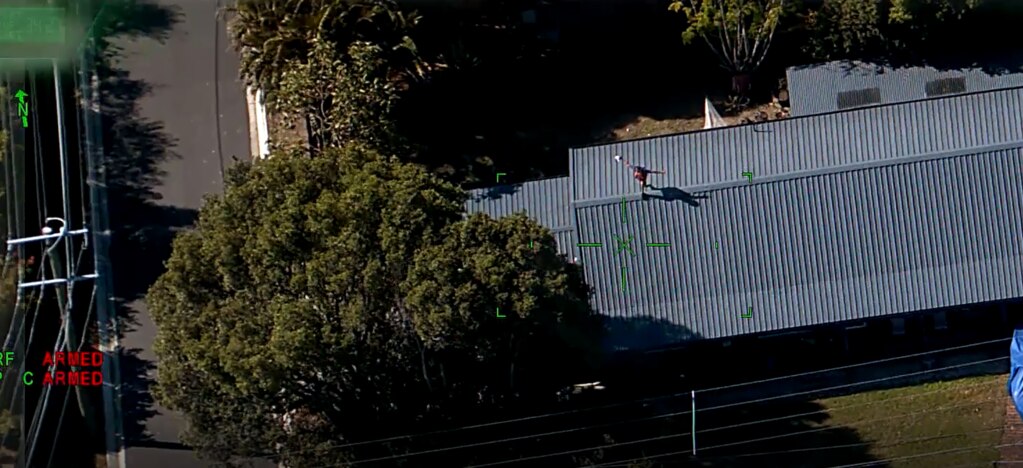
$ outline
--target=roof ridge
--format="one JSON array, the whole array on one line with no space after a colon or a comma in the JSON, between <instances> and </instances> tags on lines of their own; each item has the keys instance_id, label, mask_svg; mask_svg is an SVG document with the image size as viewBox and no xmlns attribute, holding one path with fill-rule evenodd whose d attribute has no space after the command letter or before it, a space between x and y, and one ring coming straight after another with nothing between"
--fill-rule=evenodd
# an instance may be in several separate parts
<instances>
[{"instance_id":1,"label":"roof ridge","mask_svg":"<svg viewBox=\"0 0 1023 468\"><path fill-rule=\"evenodd\" d=\"M715 183L684 187L679 187L687 192L702 193L723 190L754 184L770 184L805 178L906 164L982 154L995 151L1002 151L1016 149L1023 149L1023 140L1007 143L993 144L933 153L925 153L894 158L881 159L798 171L794 171L758 178L753 182L746 179L739 179ZM580 208L605 205L611 202L618 203L625 199L632 201L639 200L642 196L638 194L628 194L581 200L572 200L573 207Z\"/></svg>"}]
</instances>

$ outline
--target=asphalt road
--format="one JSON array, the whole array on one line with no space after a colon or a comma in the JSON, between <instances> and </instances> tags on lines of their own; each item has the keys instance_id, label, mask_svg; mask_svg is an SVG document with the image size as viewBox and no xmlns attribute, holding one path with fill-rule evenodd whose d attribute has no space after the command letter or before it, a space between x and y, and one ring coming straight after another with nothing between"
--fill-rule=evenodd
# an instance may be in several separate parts
<instances>
[{"instance_id":1,"label":"asphalt road","mask_svg":"<svg viewBox=\"0 0 1023 468\"><path fill-rule=\"evenodd\" d=\"M186 213L199 209L204 194L221 192L223 187L223 169L236 157L245 161L250 158L247 108L243 87L238 78L238 58L230 48L223 20L217 18L218 0L139 0L156 6L160 14L170 13L175 19L164 39L118 37L112 42L123 48L122 56L114 66L129 73L129 78L146 83L152 89L136 101L138 117L156 125L155 129L172 140L167 150L170 156L155 163L154 204L170 211ZM184 467L203 466L189 448L179 445L179 434L183 426L183 418L153 403L140 422L142 429L138 435L128 434L126 460L130 467ZM138 325L123 338L122 345L127 350L136 349L138 359L156 364L152 346L156 330L143 301L138 299L128 303ZM116 288L119 276L132 274L129 266L117 264L116 259L112 269ZM162 258L138 258L133 261L161 264ZM133 385L131 372L122 371L126 385ZM155 252L168 247L164 246L149 246ZM141 375L156 376L151 369ZM156 242L170 242L166 236Z\"/></svg>"}]
</instances>

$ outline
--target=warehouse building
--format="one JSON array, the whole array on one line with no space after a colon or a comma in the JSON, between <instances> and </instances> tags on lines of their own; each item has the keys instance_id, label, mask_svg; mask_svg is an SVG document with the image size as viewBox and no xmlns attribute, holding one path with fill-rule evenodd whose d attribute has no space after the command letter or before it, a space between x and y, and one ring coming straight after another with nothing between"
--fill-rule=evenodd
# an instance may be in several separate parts
<instances>
[{"instance_id":1,"label":"warehouse building","mask_svg":"<svg viewBox=\"0 0 1023 468\"><path fill-rule=\"evenodd\" d=\"M800 334L847 344L858 333L874 333L879 325L889 334L934 333L965 322L1002 321L1020 307L1023 290L1023 87L867 107L767 122L571 149L570 176L476 191L466 209L499 217L523 210L554 233L560 252L581 264L593 292L592 305L610 323L609 347L620 350L654 349L708 341L728 346L732 341ZM614 160L615 154L667 174L650 176L652 186L644 196L628 170Z\"/></svg>"}]
</instances>

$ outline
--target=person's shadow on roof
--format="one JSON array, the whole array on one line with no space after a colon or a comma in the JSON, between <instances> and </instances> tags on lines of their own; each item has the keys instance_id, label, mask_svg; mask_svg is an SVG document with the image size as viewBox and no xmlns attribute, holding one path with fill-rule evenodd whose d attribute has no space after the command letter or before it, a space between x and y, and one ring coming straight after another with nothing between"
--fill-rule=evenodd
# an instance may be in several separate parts
<instances>
[{"instance_id":1,"label":"person's shadow on roof","mask_svg":"<svg viewBox=\"0 0 1023 468\"><path fill-rule=\"evenodd\" d=\"M658 199L670 202L681 201L691 206L696 207L700 206L699 200L709 199L709 196L700 194L692 194L676 187L658 187L650 186L652 190L660 193L648 193L643 196L646 198L651 198Z\"/></svg>"}]
</instances>

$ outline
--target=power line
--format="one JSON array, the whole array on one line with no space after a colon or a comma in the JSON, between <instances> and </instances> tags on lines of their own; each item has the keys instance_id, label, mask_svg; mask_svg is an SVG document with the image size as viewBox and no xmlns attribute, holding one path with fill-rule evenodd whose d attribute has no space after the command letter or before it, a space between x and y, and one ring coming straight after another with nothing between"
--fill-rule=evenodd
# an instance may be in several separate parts
<instances>
[{"instance_id":1,"label":"power line","mask_svg":"<svg viewBox=\"0 0 1023 468\"><path fill-rule=\"evenodd\" d=\"M70 164L67 145L67 123L64 116L64 100L61 83L62 78L57 60L51 61L53 78L58 132L58 147L60 159L60 170L62 205L62 235L56 239L48 250L56 249L59 244L64 251L61 257L63 265L59 265L56 260L52 262L55 276L63 276L67 281L56 286L60 292L57 297L62 319L55 350L65 349L71 351L72 347L80 351L84 346L89 328L88 321L91 317L92 310L95 300L95 283L93 287L93 293L82 329L81 337L76 345L71 344L74 337L74 290L81 264L88 247L88 237L84 236L76 258L75 253L75 237L68 233L68 229L74 221L71 205L71 183ZM72 390L77 394L79 406L83 416L88 417L89 412L88 403L84 398L81 389L67 388L53 438L54 445L59 437ZM41 431L39 427L31 441L28 463L32 463ZM42 414L37 422L42 426L41 421L46 412L52 390L47 387L41 406ZM82 205L82 223L86 222L84 197L79 200ZM55 446L51 445L51 449L47 465L51 463ZM64 270L62 275L57 270L60 266Z\"/></svg>"},{"instance_id":2,"label":"power line","mask_svg":"<svg viewBox=\"0 0 1023 468\"><path fill-rule=\"evenodd\" d=\"M532 439L575 432L638 422L662 418L671 416L665 415L658 415L644 418L579 427L543 433L526 435L455 446L436 449L431 449L398 456L388 456L371 459L359 460L348 463L351 465L355 465L421 455L444 452L461 449L479 447L489 445L499 444L521 440ZM687 411L679 414L685 414L690 413Z\"/></svg>"},{"instance_id":3,"label":"power line","mask_svg":"<svg viewBox=\"0 0 1023 468\"><path fill-rule=\"evenodd\" d=\"M67 409L71 394L72 393L70 388L64 388L64 392L65 394L61 408L60 414L53 439L53 444L51 445L51 449L47 458L46 467L52 466L53 457L55 453L57 439L58 441L60 437L60 430L62 426ZM32 448L35 449L35 443L33 442Z\"/></svg>"},{"instance_id":4,"label":"power line","mask_svg":"<svg viewBox=\"0 0 1023 468\"><path fill-rule=\"evenodd\" d=\"M396 456L388 456L351 462L350 464L355 465L406 457L416 456L462 449L479 447L523 440L539 438L601 428L630 424L691 414L691 410L687 410L621 421L583 426L548 432L513 437L427 450ZM703 433L717 431L770 422L808 416L859 407L879 404L890 401L916 398L927 395L946 392L953 390L959 391L989 384L984 382L953 388L946 388L917 394L895 397L809 412L759 420L750 422L702 430L698 431Z\"/></svg>"},{"instance_id":5,"label":"power line","mask_svg":"<svg viewBox=\"0 0 1023 468\"><path fill-rule=\"evenodd\" d=\"M483 464L471 465L470 468L480 468L492 466L497 466L512 463L516 463L574 454L584 452L599 450L606 448L621 446L634 445L654 441L663 440L691 435L688 431L684 433L678 433L626 442L612 444L608 444L585 448L565 451L549 454L532 456L510 460L507 460Z\"/></svg>"},{"instance_id":6,"label":"power line","mask_svg":"<svg viewBox=\"0 0 1023 468\"><path fill-rule=\"evenodd\" d=\"M52 460L60 438L62 426L67 409L67 405L71 394L71 388L66 388L64 401L53 439L51 443L51 448L47 462L47 467L51 466ZM87 325L83 327L82 335L79 341L79 345L76 351L81 352L85 345L88 328L87 324L91 318L96 298L96 288L94 286L93 291L86 317L83 323ZM81 254L78 261L81 262Z\"/></svg>"},{"instance_id":7,"label":"power line","mask_svg":"<svg viewBox=\"0 0 1023 468\"><path fill-rule=\"evenodd\" d=\"M40 129L38 125L33 125L31 134L33 139L33 157L35 165L35 174L36 182L34 185L37 201L36 205L38 220L45 220L45 210L48 206L47 196L45 188L45 166L43 163L41 151L41 140ZM37 76L34 69L30 69L29 73L32 92L29 97L33 115L40 115L39 111L38 96Z\"/></svg>"},{"instance_id":8,"label":"power line","mask_svg":"<svg viewBox=\"0 0 1023 468\"><path fill-rule=\"evenodd\" d=\"M28 444L29 448L26 463L32 463L43 426L43 421L46 415L51 396L54 390L54 386L46 386L43 391L42 403L37 405L35 413L28 435ZM68 342L67 335L71 333L71 290L73 282L64 287L67 297L62 301L60 293L56 297L62 320L53 348L53 354L68 348ZM63 236L53 240L52 245L45 250L49 251L56 249L58 245L72 243L71 237ZM67 401L70 395L70 388L65 395L65 401L58 419L57 431L62 424ZM52 267L55 276L59 276L57 261L52 261ZM66 258L70 269L71 258ZM65 251L69 250L69 246L65 245ZM56 432L54 438L60 437Z\"/></svg>"},{"instance_id":9,"label":"power line","mask_svg":"<svg viewBox=\"0 0 1023 468\"><path fill-rule=\"evenodd\" d=\"M870 401L842 406L838 407L828 408L816 411L758 420L755 421L705 429L697 431L704 433L749 426L769 422L773 422L800 417L813 416L813 415L830 413L849 409L875 405L899 400L920 398L919 397L953 391L960 391L971 388L990 385L990 382L979 382L973 384L930 391Z\"/></svg>"},{"instance_id":10,"label":"power line","mask_svg":"<svg viewBox=\"0 0 1023 468\"><path fill-rule=\"evenodd\" d=\"M946 468L971 468L984 467L986 468L992 466L992 464L996 464L1000 462L974 462L952 466Z\"/></svg>"},{"instance_id":11,"label":"power line","mask_svg":"<svg viewBox=\"0 0 1023 468\"><path fill-rule=\"evenodd\" d=\"M432 449L404 454L387 456L351 462L348 464L355 465L373 462L407 458L422 455L444 452L454 450L484 446L513 441L571 432L576 431L569 429L546 434L521 436L461 445L451 447ZM937 372L951 368L964 367L997 360L1001 360L1005 358L995 358L976 361L918 372L903 374L851 384L844 386L852 386L897 379L929 372ZM698 407L697 412L774 400L782 398L811 393L816 393L823 390L815 390L807 392L799 392L718 406L700 410ZM774 421L780 418L770 418L765 420L736 424L736 425L713 428L697 432L711 432ZM480 465L476 466L493 466L499 464L509 463L524 460L513 460L499 463ZM570 452L554 454L540 457L557 456L574 453L575 450ZM786 419L803 416L802 413L781 418ZM597 427L603 427L617 425L619 423L607 423ZM693 435L690 432L668 436L677 437L684 435ZM813 432L830 429L830 428L808 431ZM689 410L675 415L688 414ZM773 436L763 440L767 440L780 437ZM654 438L646 441L658 440L661 438ZM707 447L706 450L720 447ZM656 417L650 417L645 419L656 419ZM758 439L745 442L760 441ZM630 443L639 443L638 440ZM846 408L854 406L849 404ZM532 459L528 457L525 461ZM890 400L898 399L897 397ZM836 387L828 387L832 389ZM585 451L589 449L581 449Z\"/></svg>"},{"instance_id":12,"label":"power line","mask_svg":"<svg viewBox=\"0 0 1023 468\"><path fill-rule=\"evenodd\" d=\"M32 465L33 456L39 439L39 434L42 430L43 422L46 415L46 411L54 386L44 386L43 393L42 402L37 404L35 410L29 429L27 437L28 441L28 454L26 459L26 463ZM58 332L54 347L55 351L62 345L61 341L66 330L66 325L62 325Z\"/></svg>"},{"instance_id":13,"label":"power line","mask_svg":"<svg viewBox=\"0 0 1023 468\"><path fill-rule=\"evenodd\" d=\"M547 413L524 417L423 432L334 445L323 448L314 448L263 454L261 455L275 457L305 453L320 450L335 450L382 443L405 439L419 438L498 426L555 417L615 408L690 395L688 391L591 407ZM770 382L860 367L952 351L967 349L1007 341L1012 338L1000 338L985 341L876 360L765 379L697 390L697 393L705 393ZM856 384L832 387L811 392L828 391L858 385L877 382L877 380ZM704 408L697 411L704 411L723 408L735 405L723 405L718 407ZM920 373L934 372L947 369L943 368L924 371ZM769 399L751 401L751 403L769 401ZM998 358L991 361L1005 359Z\"/></svg>"},{"instance_id":14,"label":"power line","mask_svg":"<svg viewBox=\"0 0 1023 468\"><path fill-rule=\"evenodd\" d=\"M627 442L607 444L588 448L545 455L541 455L476 465L471 468L480 468L561 456L575 453L600 450L622 446L656 441L665 439L693 435L690 431ZM717 445L704 448L703 450L728 447L813 433L839 429L846 426L835 426L831 427L819 428L792 433L745 440L738 442ZM977 402L936 408L891 416L858 421L849 424L849 425L870 423L908 417L967 406L975 406ZM992 398L980 402L992 401L996 399Z\"/></svg>"},{"instance_id":15,"label":"power line","mask_svg":"<svg viewBox=\"0 0 1023 468\"><path fill-rule=\"evenodd\" d=\"M737 442L716 445L705 447L701 450L708 450L728 447L789 437L833 430L846 426L890 420L930 413L936 411L948 410L974 406L980 404L1003 399L1003 397L996 397L981 400L974 402L959 404L924 410L918 412L865 420L856 421L848 423L842 426L834 426L822 428L818 428L780 435L769 436L753 439L748 439Z\"/></svg>"},{"instance_id":16,"label":"power line","mask_svg":"<svg viewBox=\"0 0 1023 468\"><path fill-rule=\"evenodd\" d=\"M797 392L776 396L768 397L747 401L720 405L702 409L698 409L698 411L707 411L769 401L796 396L803 396L816 393L820 393L857 386L892 380L898 378L912 377L929 373L947 370L1003 360L1008 359L1008 356L957 364L948 366L892 376L873 379L865 381L849 384L843 384L820 389Z\"/></svg>"},{"instance_id":17,"label":"power line","mask_svg":"<svg viewBox=\"0 0 1023 468\"><path fill-rule=\"evenodd\" d=\"M884 358L872 361L800 373L777 377L769 378L753 381L714 387L702 390L701 392L716 391L738 387L766 383L781 380L849 369L853 368L905 359L940 353L948 351L953 351L960 350L992 344L1011 340L1011 338L999 338L971 344L949 347L936 350L925 351L906 355L888 358Z\"/></svg>"},{"instance_id":18,"label":"power line","mask_svg":"<svg viewBox=\"0 0 1023 468\"><path fill-rule=\"evenodd\" d=\"M819 451L839 450L852 448L872 446L878 448L886 448L945 439L1002 431L1004 427L1000 426L981 430L906 439L900 439L884 444L877 444L878 441L873 441L845 444L782 450L715 457L699 457L703 459L729 459L792 454ZM634 462L672 456L691 454L691 450L684 450L630 459L593 465L588 468L627 466Z\"/></svg>"},{"instance_id":19,"label":"power line","mask_svg":"<svg viewBox=\"0 0 1023 468\"><path fill-rule=\"evenodd\" d=\"M96 299L95 284L78 343L72 343L80 334L75 330L76 296L75 283L83 279L94 279L96 274L79 275L85 255L89 249L89 239L84 235L80 243L76 242L77 236L89 233L88 229L72 230L72 225L87 222L84 188L86 183L80 166L77 171L81 209L72 211L72 162L69 157L65 99L62 90L63 77L57 60L50 60L53 82L54 104L57 122L57 148L59 155L59 175L46 172L51 166L44 159L40 124L33 125L27 136L32 147L32 161L27 164L35 169L33 183L37 215L40 222L48 223L59 220L62 224L58 234L20 239L14 239L25 229L13 229L7 244L7 258L11 256L11 247L16 240L18 245L46 240L38 268L39 282L25 283L24 266L19 263L18 299L13 322L5 342L11 342L11 333L18 329L15 345L22 343L24 326L29 327L25 349L32 350L43 302L48 302L46 291L49 284L56 284L57 294L56 299L61 320L53 350L81 350L87 341L89 325ZM43 389L28 422L28 430L23 433L27 454L26 463L35 464L35 453L44 428L43 421L51 411L50 404L55 389L48 387ZM29 105L36 115L43 115L39 105L43 102L36 71L29 68L28 74L31 93ZM48 181L51 175L60 179L60 214L52 218L48 214L50 206ZM86 412L86 403L80 390L67 389L52 443L58 441L67 410L67 403L72 391L78 393L79 406ZM35 303L35 309L31 321L25 317L18 320L19 314L26 289L30 290ZM11 404L13 409L21 386L16 386ZM24 373L27 364L23 361L14 366ZM56 449L52 444L47 464L51 463ZM20 197L19 190L13 190L13 198ZM80 127L80 119L70 126ZM84 151L79 142L78 152ZM2 437L6 441L9 431Z\"/></svg>"},{"instance_id":20,"label":"power line","mask_svg":"<svg viewBox=\"0 0 1023 468\"><path fill-rule=\"evenodd\" d=\"M980 445L935 451L905 456L891 458L869 462L865 462L859 463L833 466L828 468L853 468L866 467L898 461L928 457L952 453L956 453L973 451L991 448L1000 448L1023 445L1023 442L1019 443L992 445Z\"/></svg>"},{"instance_id":21,"label":"power line","mask_svg":"<svg viewBox=\"0 0 1023 468\"><path fill-rule=\"evenodd\" d=\"M45 288L40 290L37 295L36 304L33 314L33 322L30 327L27 342L25 349L30 349L31 343L34 336L35 326L35 319L39 315L45 294ZM9 412L13 414L15 405L17 401L18 391L24 389L24 387L16 384L16 379L10 379L15 387L13 393ZM15 349L17 349L17 343L19 343L24 335L24 326L28 321L23 319L21 328L15 344ZM27 364L24 358L17 364L19 374L23 373ZM0 439L0 445L6 445L7 439L13 429L6 431ZM45 271L41 267L39 274L39 278L45 278Z\"/></svg>"}]
</instances>

